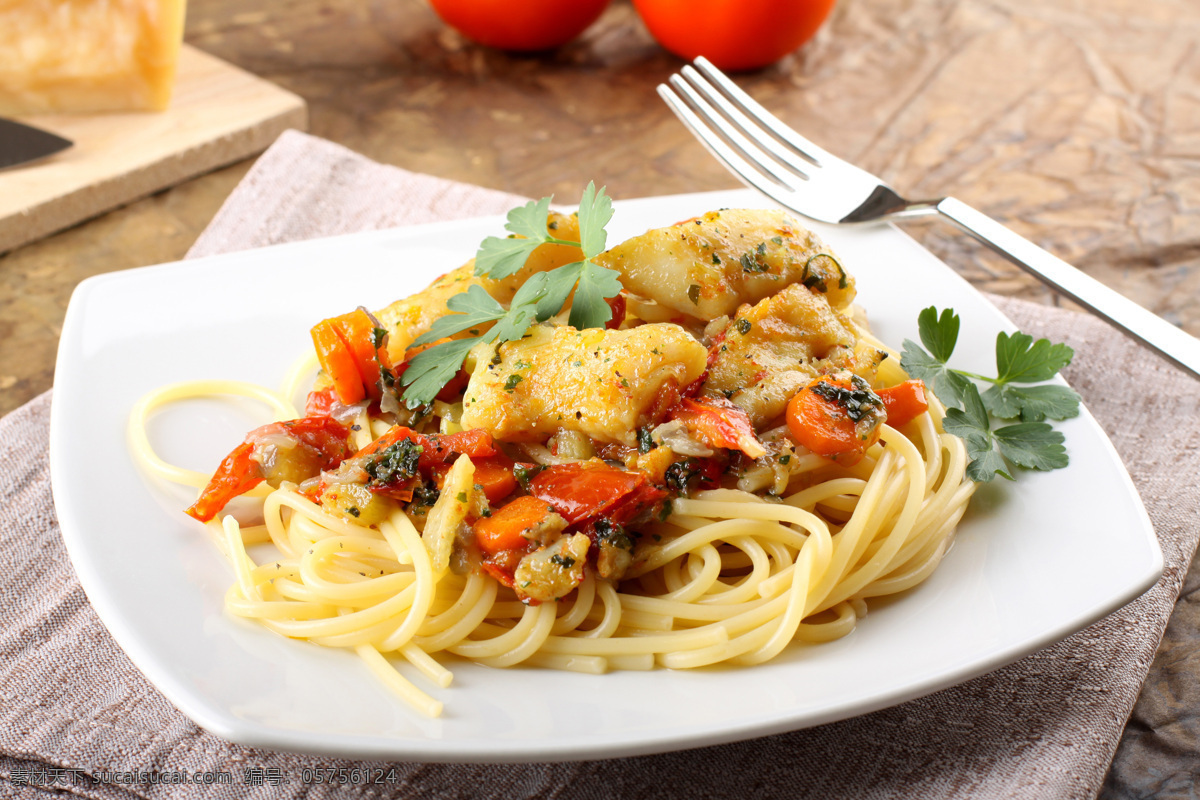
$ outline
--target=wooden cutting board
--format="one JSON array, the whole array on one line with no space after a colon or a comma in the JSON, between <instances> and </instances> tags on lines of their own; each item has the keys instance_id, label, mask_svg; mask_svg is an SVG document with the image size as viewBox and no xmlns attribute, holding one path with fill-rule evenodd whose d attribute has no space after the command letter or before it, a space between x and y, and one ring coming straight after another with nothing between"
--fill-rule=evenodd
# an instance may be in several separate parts
<instances>
[{"instance_id":1,"label":"wooden cutting board","mask_svg":"<svg viewBox=\"0 0 1200 800\"><path fill-rule=\"evenodd\" d=\"M4 252L203 173L237 161L266 149L284 129L307 127L307 108L301 97L185 44L180 55L176 85L170 108L161 112L34 116L19 120L72 140L75 146L40 162L0 171L0 253Z\"/></svg>"}]
</instances>

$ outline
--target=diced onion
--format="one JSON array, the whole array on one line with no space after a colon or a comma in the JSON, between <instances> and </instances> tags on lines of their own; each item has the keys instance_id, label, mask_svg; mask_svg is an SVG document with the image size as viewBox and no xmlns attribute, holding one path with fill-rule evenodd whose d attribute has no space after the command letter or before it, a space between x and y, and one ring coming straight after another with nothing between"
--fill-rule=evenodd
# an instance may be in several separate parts
<instances>
[{"instance_id":1,"label":"diced onion","mask_svg":"<svg viewBox=\"0 0 1200 800\"><path fill-rule=\"evenodd\" d=\"M681 421L673 420L660 425L651 431L651 438L655 443L668 447L674 452L680 455L700 457L712 456L714 451L691 436Z\"/></svg>"}]
</instances>

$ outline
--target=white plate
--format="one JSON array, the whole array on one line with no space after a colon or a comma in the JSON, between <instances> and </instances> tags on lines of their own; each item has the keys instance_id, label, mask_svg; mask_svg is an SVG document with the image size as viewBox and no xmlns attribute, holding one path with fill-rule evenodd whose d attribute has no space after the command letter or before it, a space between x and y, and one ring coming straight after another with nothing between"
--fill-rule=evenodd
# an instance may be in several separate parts
<instances>
[{"instance_id":1,"label":"white plate","mask_svg":"<svg viewBox=\"0 0 1200 800\"><path fill-rule=\"evenodd\" d=\"M1088 413L1062 424L1072 466L1052 473L1023 472L1015 483L996 481L978 491L951 553L929 581L899 599L875 605L855 633L830 644L791 648L775 662L753 668L611 673L599 676L454 663L455 684L433 692L447 703L442 719L426 720L389 694L352 654L282 638L221 610L233 573L199 527L180 512L192 499L188 492L144 478L127 453L124 433L129 409L144 392L170 382L207 378L244 379L277 388L297 355L306 351L313 322L361 305L380 307L466 260L482 237L502 232L499 218L429 225L306 242L95 277L82 282L71 299L59 351L50 435L53 488L64 538L90 602L132 660L184 713L215 734L242 744L348 757L443 761L542 761L634 755L725 742L831 722L899 703L980 675L1071 634L1140 595L1161 576L1162 554L1141 503L1111 444ZM924 306L954 307L964 320L956 364L982 373L994 368L994 334L1013 327L969 285L912 240L889 226L839 229L818 226L855 277L876 333L893 346L917 337L916 316ZM196 402L162 412L152 423L152 439L167 460L207 472L266 415L251 404ZM718 207L762 205L753 194L735 192L618 202L610 243Z\"/></svg>"}]
</instances>

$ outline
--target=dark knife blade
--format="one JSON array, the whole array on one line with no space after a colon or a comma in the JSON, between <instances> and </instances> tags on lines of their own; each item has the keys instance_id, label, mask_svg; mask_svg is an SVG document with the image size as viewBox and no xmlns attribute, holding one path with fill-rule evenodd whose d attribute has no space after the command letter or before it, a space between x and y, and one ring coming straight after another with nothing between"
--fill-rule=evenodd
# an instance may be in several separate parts
<instances>
[{"instance_id":1,"label":"dark knife blade","mask_svg":"<svg viewBox=\"0 0 1200 800\"><path fill-rule=\"evenodd\" d=\"M54 134L14 121L0 118L0 170L40 159L72 146L72 142Z\"/></svg>"}]
</instances>

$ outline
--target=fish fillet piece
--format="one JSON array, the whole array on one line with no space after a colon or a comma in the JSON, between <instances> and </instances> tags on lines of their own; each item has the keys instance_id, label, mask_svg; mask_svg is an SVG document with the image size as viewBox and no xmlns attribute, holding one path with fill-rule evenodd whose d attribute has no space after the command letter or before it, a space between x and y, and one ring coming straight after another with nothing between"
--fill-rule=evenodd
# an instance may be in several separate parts
<instances>
[{"instance_id":1,"label":"fish fillet piece","mask_svg":"<svg viewBox=\"0 0 1200 800\"><path fill-rule=\"evenodd\" d=\"M666 228L654 229L616 246L597 257L596 262L620 272L625 289L688 316L707 321L733 313L742 303L753 303L778 292L788 285L799 282L825 295L834 308L846 308L855 296L854 282L823 242L784 211L770 210L719 210Z\"/></svg>"},{"instance_id":2,"label":"fish fillet piece","mask_svg":"<svg viewBox=\"0 0 1200 800\"><path fill-rule=\"evenodd\" d=\"M725 396L747 413L755 427L759 429L784 413L788 400L814 377L846 368L871 380L884 353L859 340L853 327L842 314L832 308L824 295L798 284L792 284L777 294L752 305L743 306L714 344L716 352L703 388L705 394Z\"/></svg>"},{"instance_id":3,"label":"fish fillet piece","mask_svg":"<svg viewBox=\"0 0 1200 800\"><path fill-rule=\"evenodd\" d=\"M464 395L463 429L481 428L502 441L541 441L562 429L581 432L601 443L619 443L635 447L637 428L645 423L659 391L669 379L684 387L704 374L708 350L680 327L672 324L648 324L626 330L588 329L581 331L568 327L534 326L525 338L500 345L479 345L471 353L476 362Z\"/></svg>"}]
</instances>

